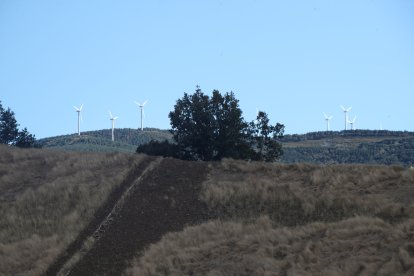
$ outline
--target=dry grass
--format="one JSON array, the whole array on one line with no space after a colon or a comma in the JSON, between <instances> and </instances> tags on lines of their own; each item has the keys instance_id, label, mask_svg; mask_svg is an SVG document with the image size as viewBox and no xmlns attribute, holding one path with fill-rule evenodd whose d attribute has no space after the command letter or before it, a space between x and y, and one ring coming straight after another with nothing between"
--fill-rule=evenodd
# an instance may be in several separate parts
<instances>
[{"instance_id":1,"label":"dry grass","mask_svg":"<svg viewBox=\"0 0 414 276\"><path fill-rule=\"evenodd\" d=\"M267 217L262 217L251 223L213 221L197 226L189 227L178 233L171 233L164 236L160 242L149 247L144 256L136 260L127 271L126 275L412 275L414 271L414 220L410 220L398 225L391 225L379 219L362 217L356 217L336 223L313 223L303 226L291 228L283 227L276 228L272 226L272 221Z\"/></svg>"},{"instance_id":2,"label":"dry grass","mask_svg":"<svg viewBox=\"0 0 414 276\"><path fill-rule=\"evenodd\" d=\"M271 164L225 160L213 165L208 179L203 185L202 198L219 220L187 228L183 232L166 234L161 241L149 247L145 252L137 254L126 274L131 275L403 275L414 274L414 171L400 167L357 165L342 165L324 166L304 164Z\"/></svg>"},{"instance_id":3,"label":"dry grass","mask_svg":"<svg viewBox=\"0 0 414 276\"><path fill-rule=\"evenodd\" d=\"M222 218L243 219L255 218L262 215L269 215L274 222L284 225L301 225L315 221L335 221L358 215L379 217L390 222L400 221L413 215L414 183L414 172L400 167L375 166L361 165L341 165L323 166L303 164L274 164L252 163L230 160L225 160L219 165L214 167L208 181L204 183L202 198L216 215Z\"/></svg>"},{"instance_id":4,"label":"dry grass","mask_svg":"<svg viewBox=\"0 0 414 276\"><path fill-rule=\"evenodd\" d=\"M113 188L120 184L130 167L131 163L140 161L140 156L112 153L72 153L33 149L18 149L0 145L0 274L9 275L13 274L36 275L40 274L79 232L88 222L95 211Z\"/></svg>"}]
</instances>

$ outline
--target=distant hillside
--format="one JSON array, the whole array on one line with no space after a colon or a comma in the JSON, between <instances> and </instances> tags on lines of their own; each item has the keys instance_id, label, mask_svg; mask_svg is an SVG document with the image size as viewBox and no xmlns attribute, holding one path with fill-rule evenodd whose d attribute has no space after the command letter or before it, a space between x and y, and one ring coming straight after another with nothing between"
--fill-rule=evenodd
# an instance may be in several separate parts
<instances>
[{"instance_id":1,"label":"distant hillside","mask_svg":"<svg viewBox=\"0 0 414 276\"><path fill-rule=\"evenodd\" d=\"M168 130L163 130L152 128L145 128L144 131L126 128L124 129L115 129L115 141L111 142L111 131L110 129L82 132L80 136L75 134L58 136L41 139L38 141L41 146L45 148L50 148L74 151L111 152L109 151L131 152L135 152L138 145L146 143L152 140L157 140L162 141L167 140L171 140L172 137Z\"/></svg>"},{"instance_id":2,"label":"distant hillside","mask_svg":"<svg viewBox=\"0 0 414 276\"><path fill-rule=\"evenodd\" d=\"M284 154L281 161L289 163L302 162L325 164L350 163L384 164L388 165L395 164L408 166L414 164L414 132L400 131L389 131L353 130L355 131L327 132L314 132L301 135L287 135L281 139L283 146Z\"/></svg>"},{"instance_id":3,"label":"distant hillside","mask_svg":"<svg viewBox=\"0 0 414 276\"><path fill-rule=\"evenodd\" d=\"M401 131L355 130L337 132L333 131L325 132L313 132L301 135L285 135L280 141L283 146L284 154L281 161L285 163L304 163L331 164L354 163L396 165L410 166L414 164L414 132ZM115 130L115 142L111 141L111 129L83 132L80 136L73 134L40 139L39 142L42 147L74 151L111 152L135 152L138 145L145 144L152 140L162 141L167 140L172 141L172 136L169 131L152 128L147 128L143 131L128 128Z\"/></svg>"}]
</instances>

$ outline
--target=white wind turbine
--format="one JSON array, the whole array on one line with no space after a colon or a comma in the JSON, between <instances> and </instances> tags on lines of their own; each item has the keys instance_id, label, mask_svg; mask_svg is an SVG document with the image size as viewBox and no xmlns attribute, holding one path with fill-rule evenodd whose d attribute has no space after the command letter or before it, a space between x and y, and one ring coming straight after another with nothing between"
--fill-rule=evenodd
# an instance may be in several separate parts
<instances>
[{"instance_id":1,"label":"white wind turbine","mask_svg":"<svg viewBox=\"0 0 414 276\"><path fill-rule=\"evenodd\" d=\"M348 109L344 108L342 105L340 106L345 114L345 130L347 130L348 114L347 114L352 108L353 107L346 108Z\"/></svg>"},{"instance_id":2,"label":"white wind turbine","mask_svg":"<svg viewBox=\"0 0 414 276\"><path fill-rule=\"evenodd\" d=\"M352 121L348 120L348 122L351 126L351 130L355 130L354 129L355 122L357 117L355 115L354 118Z\"/></svg>"},{"instance_id":3,"label":"white wind turbine","mask_svg":"<svg viewBox=\"0 0 414 276\"><path fill-rule=\"evenodd\" d=\"M148 101L147 99L146 101L141 104L141 103L135 101L136 105L137 104L141 111L141 131L143 131L143 122L144 110L143 110L145 105Z\"/></svg>"},{"instance_id":4,"label":"white wind turbine","mask_svg":"<svg viewBox=\"0 0 414 276\"><path fill-rule=\"evenodd\" d=\"M326 122L327 131L331 130L330 129L329 121L334 117L332 116L328 116L324 113L323 112Z\"/></svg>"},{"instance_id":5,"label":"white wind turbine","mask_svg":"<svg viewBox=\"0 0 414 276\"><path fill-rule=\"evenodd\" d=\"M117 117L113 117L112 113L110 112L112 111L109 111L110 119L112 122L112 141L114 141L114 132L115 120L119 118Z\"/></svg>"},{"instance_id":6,"label":"white wind turbine","mask_svg":"<svg viewBox=\"0 0 414 276\"><path fill-rule=\"evenodd\" d=\"M73 106L78 114L78 135L80 135L80 121L82 117L81 114L82 109L83 105L83 103L79 108L75 106Z\"/></svg>"}]
</instances>

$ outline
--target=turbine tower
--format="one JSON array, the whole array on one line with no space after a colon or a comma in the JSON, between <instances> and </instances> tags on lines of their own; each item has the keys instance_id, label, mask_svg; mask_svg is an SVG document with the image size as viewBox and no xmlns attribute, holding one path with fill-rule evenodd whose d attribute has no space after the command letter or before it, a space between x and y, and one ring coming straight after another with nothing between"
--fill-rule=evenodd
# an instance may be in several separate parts
<instances>
[{"instance_id":1,"label":"turbine tower","mask_svg":"<svg viewBox=\"0 0 414 276\"><path fill-rule=\"evenodd\" d=\"M114 141L114 132L115 120L119 118L117 117L113 117L112 113L109 111L110 119L112 122L112 141Z\"/></svg>"},{"instance_id":2,"label":"turbine tower","mask_svg":"<svg viewBox=\"0 0 414 276\"><path fill-rule=\"evenodd\" d=\"M345 130L347 130L348 114L347 114L352 108L353 107L346 108L348 109L344 108L341 104L341 107L345 115Z\"/></svg>"},{"instance_id":3,"label":"turbine tower","mask_svg":"<svg viewBox=\"0 0 414 276\"><path fill-rule=\"evenodd\" d=\"M328 116L324 113L323 113L325 117L327 130L325 131L330 131L330 127L329 122L333 117L334 116Z\"/></svg>"},{"instance_id":4,"label":"turbine tower","mask_svg":"<svg viewBox=\"0 0 414 276\"><path fill-rule=\"evenodd\" d=\"M351 130L354 130L354 127L355 121L357 117L355 116L353 120L352 121L348 121L348 122L351 126Z\"/></svg>"},{"instance_id":5,"label":"turbine tower","mask_svg":"<svg viewBox=\"0 0 414 276\"><path fill-rule=\"evenodd\" d=\"M78 114L78 135L80 135L80 121L82 117L81 114L82 109L83 105L83 103L79 108L75 106L73 106Z\"/></svg>"},{"instance_id":6,"label":"turbine tower","mask_svg":"<svg viewBox=\"0 0 414 276\"><path fill-rule=\"evenodd\" d=\"M141 104L141 103L135 101L136 105L137 104L141 111L141 131L143 131L143 122L144 110L143 110L145 105L148 101L147 99L146 101Z\"/></svg>"}]
</instances>

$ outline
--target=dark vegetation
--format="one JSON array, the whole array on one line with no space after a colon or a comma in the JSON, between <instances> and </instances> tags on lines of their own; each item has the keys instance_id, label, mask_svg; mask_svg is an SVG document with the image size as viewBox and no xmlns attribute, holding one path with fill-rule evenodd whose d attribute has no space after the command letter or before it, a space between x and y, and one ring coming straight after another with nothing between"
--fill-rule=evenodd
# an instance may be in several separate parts
<instances>
[{"instance_id":1,"label":"dark vegetation","mask_svg":"<svg viewBox=\"0 0 414 276\"><path fill-rule=\"evenodd\" d=\"M267 114L262 111L258 112L256 120L249 123L244 120L236 98L233 92L222 94L217 90L213 91L211 97L204 94L198 86L195 93L190 95L185 92L183 98L177 100L173 110L169 114L174 143L165 142L161 143L156 142L146 145L142 145L137 148L137 153L155 154L163 156L169 156L187 160L220 160L224 158L229 158L272 162L279 159L282 154L282 145L276 140L283 136L284 126L278 123L274 126L270 124Z\"/></svg>"},{"instance_id":2,"label":"dark vegetation","mask_svg":"<svg viewBox=\"0 0 414 276\"><path fill-rule=\"evenodd\" d=\"M21 130L18 129L19 124L15 118L15 114L10 108L4 109L0 100L0 143L3 144L15 146L24 148L28 148L37 146L35 136L28 132L27 128L24 128Z\"/></svg>"},{"instance_id":3,"label":"dark vegetation","mask_svg":"<svg viewBox=\"0 0 414 276\"><path fill-rule=\"evenodd\" d=\"M282 138L282 143L284 146L284 154L281 161L289 163L302 162L326 164L357 163L395 165L400 165L409 166L414 164L414 132L392 131L383 131L355 130L353 131L329 132L317 132L300 135L287 135Z\"/></svg>"}]
</instances>

